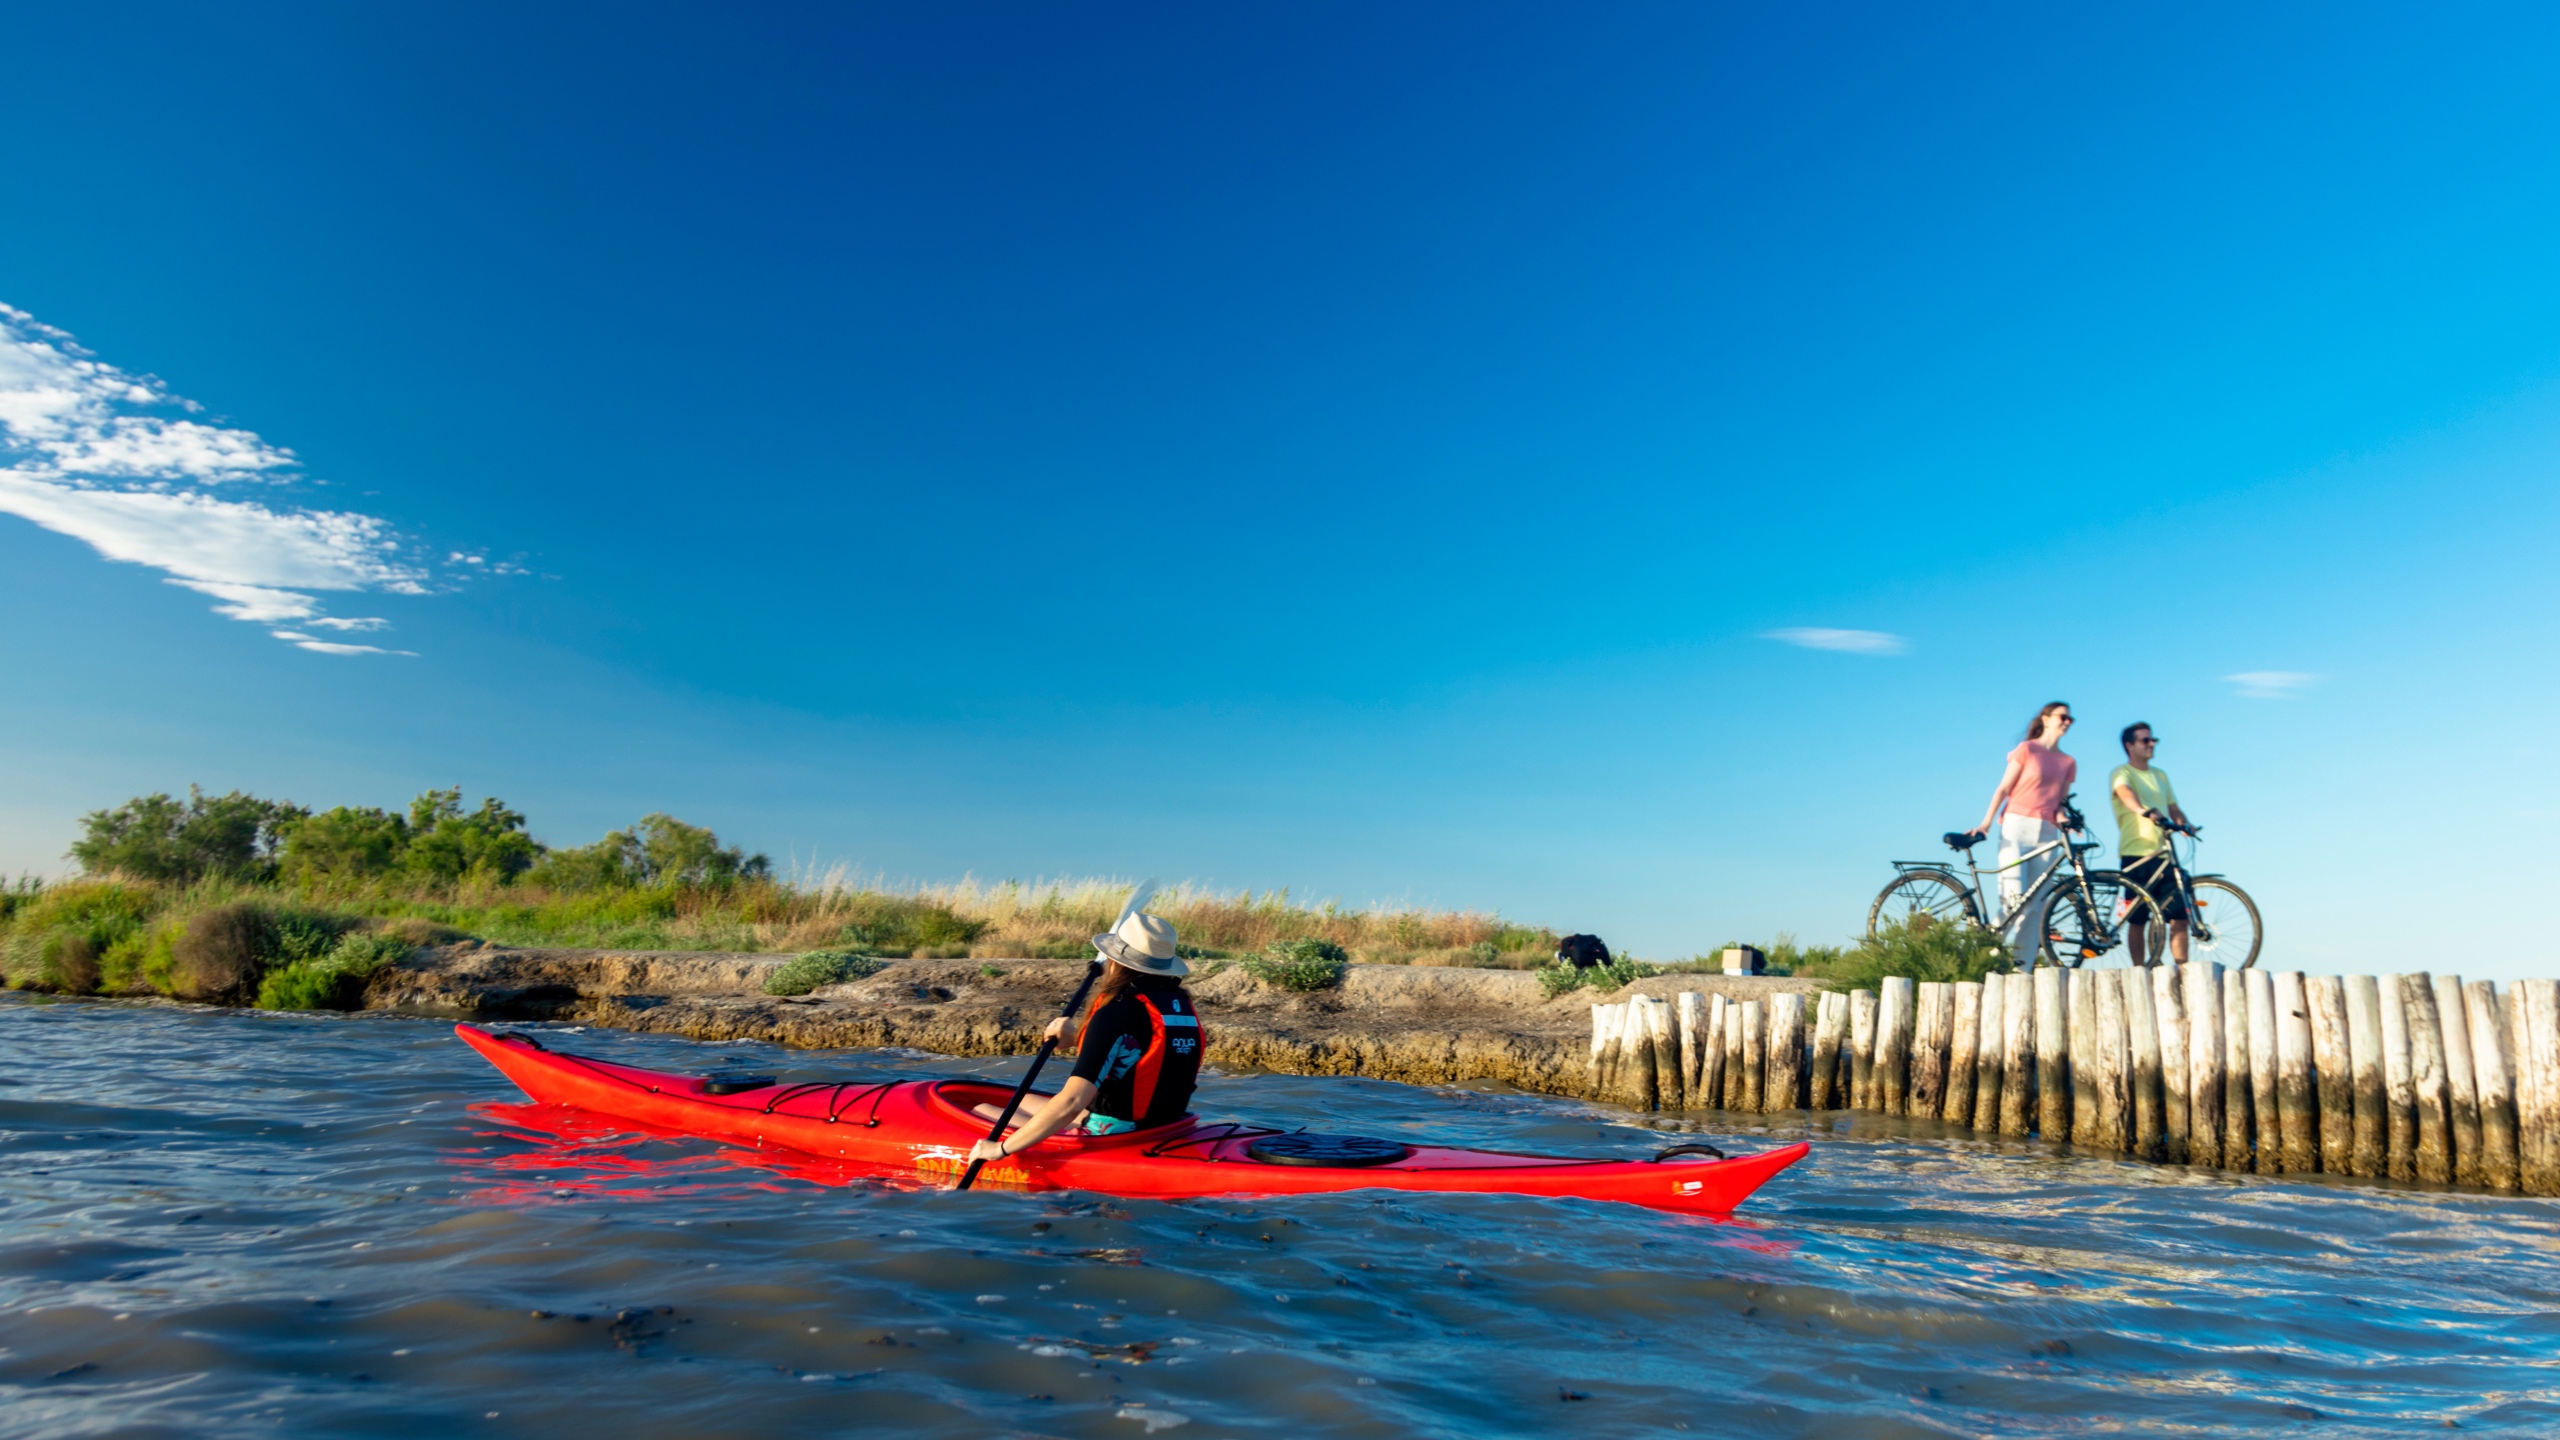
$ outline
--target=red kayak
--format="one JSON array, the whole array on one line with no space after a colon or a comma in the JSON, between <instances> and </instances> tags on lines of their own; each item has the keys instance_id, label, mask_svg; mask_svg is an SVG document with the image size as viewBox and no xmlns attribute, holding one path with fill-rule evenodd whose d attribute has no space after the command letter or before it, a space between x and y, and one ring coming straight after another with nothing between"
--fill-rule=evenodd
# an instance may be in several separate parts
<instances>
[{"instance_id":1,"label":"red kayak","mask_svg":"<svg viewBox=\"0 0 2560 1440\"><path fill-rule=\"evenodd\" d=\"M1693 1153L1706 1147L1680 1146L1642 1161L1543 1157L1281 1131L1186 1117L1168 1124L1106 1137L1088 1137L1072 1129L982 1170L977 1184L1029 1190L1074 1189L1134 1198L1284 1195L1365 1189L1516 1194L1615 1201L1682 1213L1724 1214L1809 1150L1803 1142L1733 1159ZM959 1080L780 1084L763 1078L704 1078L649 1070L552 1052L528 1036L461 1024L456 1032L536 1102L562 1104L671 1131L877 1166L932 1180L958 1177L972 1145L989 1127L971 1111L979 1103L1003 1104L1011 1087Z\"/></svg>"}]
</instances>

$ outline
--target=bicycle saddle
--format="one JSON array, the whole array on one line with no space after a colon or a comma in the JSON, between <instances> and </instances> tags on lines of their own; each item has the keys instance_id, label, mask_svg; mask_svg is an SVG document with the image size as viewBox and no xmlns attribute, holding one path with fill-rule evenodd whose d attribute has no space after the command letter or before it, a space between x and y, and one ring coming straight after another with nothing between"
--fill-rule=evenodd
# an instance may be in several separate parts
<instances>
[{"instance_id":1,"label":"bicycle saddle","mask_svg":"<svg viewBox=\"0 0 2560 1440\"><path fill-rule=\"evenodd\" d=\"M1965 851L1980 843L1986 836L1982 833L1948 832L1941 837L1943 841L1950 850Z\"/></svg>"}]
</instances>

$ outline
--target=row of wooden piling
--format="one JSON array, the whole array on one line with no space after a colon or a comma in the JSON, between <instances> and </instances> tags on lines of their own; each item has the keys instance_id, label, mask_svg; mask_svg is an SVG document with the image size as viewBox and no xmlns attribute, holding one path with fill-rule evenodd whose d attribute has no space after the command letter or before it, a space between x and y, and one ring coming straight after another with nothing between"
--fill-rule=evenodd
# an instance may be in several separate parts
<instances>
[{"instance_id":1,"label":"row of wooden piling","mask_svg":"<svg viewBox=\"0 0 2560 1440\"><path fill-rule=\"evenodd\" d=\"M1594 1006L1590 1079L1596 1096L1650 1110L1720 1109L1753 1113L1851 1109L1935 1119L1989 1134L2042 1137L2105 1153L2271 1174L2329 1172L2560 1195L2560 981L2468 982L2447 975L2323 976L2230 969L2202 962L2143 970L2040 970L1952 984L1887 978L1879 989L1737 1000L1688 990Z\"/></svg>"}]
</instances>

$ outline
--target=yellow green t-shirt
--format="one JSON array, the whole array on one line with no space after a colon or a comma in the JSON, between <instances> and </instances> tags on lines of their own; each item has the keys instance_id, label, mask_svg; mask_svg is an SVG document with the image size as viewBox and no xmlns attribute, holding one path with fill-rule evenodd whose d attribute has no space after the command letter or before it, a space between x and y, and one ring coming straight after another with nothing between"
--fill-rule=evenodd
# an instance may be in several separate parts
<instances>
[{"instance_id":1,"label":"yellow green t-shirt","mask_svg":"<svg viewBox=\"0 0 2560 1440\"><path fill-rule=\"evenodd\" d=\"M2160 768L2137 769L2129 764L2118 766L2109 776L2109 789L2120 837L2119 854L2126 857L2148 856L2165 848L2166 832L2143 816L2137 808L2128 808L2117 788L2120 784L2131 789L2143 806L2166 813L2178 802L2168 777Z\"/></svg>"}]
</instances>

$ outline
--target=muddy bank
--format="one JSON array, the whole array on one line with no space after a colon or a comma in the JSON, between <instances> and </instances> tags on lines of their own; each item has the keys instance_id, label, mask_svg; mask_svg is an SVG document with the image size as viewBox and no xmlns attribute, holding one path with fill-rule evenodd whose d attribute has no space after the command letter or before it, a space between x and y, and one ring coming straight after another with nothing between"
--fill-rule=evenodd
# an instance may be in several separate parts
<instances>
[{"instance_id":1,"label":"muddy bank","mask_svg":"<svg viewBox=\"0 0 2560 1440\"><path fill-rule=\"evenodd\" d=\"M1065 960L903 960L868 978L798 997L769 997L761 986L784 955L527 949L461 944L417 953L371 982L365 1007L473 1019L561 1020L714 1040L748 1038L807 1048L905 1047L959 1057L1028 1053L1080 976L1084 962ZM1193 986L1209 1022L1211 1064L1307 1075L1358 1075L1419 1085L1490 1079L1538 1093L1591 1097L1591 1006L1598 1001L1691 990L1743 999L1817 988L1813 982L1774 977L1662 976L1608 994L1582 989L1549 1001L1531 972L1354 964L1338 988L1306 995L1281 991L1230 967Z\"/></svg>"}]
</instances>

